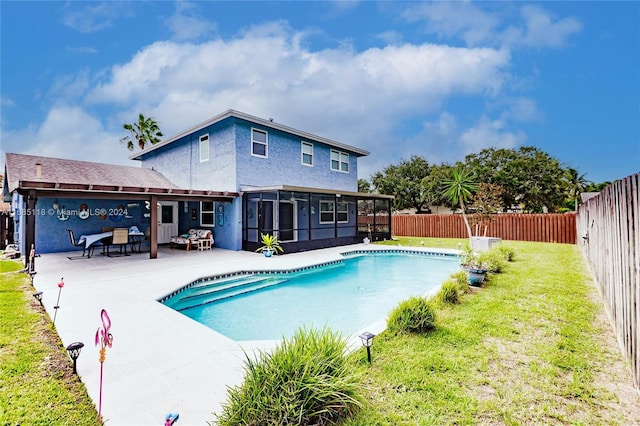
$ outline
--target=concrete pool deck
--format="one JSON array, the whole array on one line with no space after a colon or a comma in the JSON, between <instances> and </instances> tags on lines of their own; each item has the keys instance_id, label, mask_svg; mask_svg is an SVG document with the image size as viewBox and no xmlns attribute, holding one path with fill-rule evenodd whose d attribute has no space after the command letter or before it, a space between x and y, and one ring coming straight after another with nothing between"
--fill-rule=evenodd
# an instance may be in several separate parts
<instances>
[{"instance_id":1,"label":"concrete pool deck","mask_svg":"<svg viewBox=\"0 0 640 426\"><path fill-rule=\"evenodd\" d=\"M180 413L179 425L206 425L226 400L228 387L242 383L245 353L274 347L278 341L236 342L156 301L179 287L199 278L238 271L259 270L287 270L341 259L341 253L356 250L390 249L394 247L358 244L266 258L262 254L215 249L208 251L186 251L160 247L157 259L149 259L148 253L112 258L96 254L90 259L68 260L78 252L45 254L35 259L34 287L43 293L42 301L50 317L56 316L55 326L64 346L77 341L85 344L77 363L78 373L97 409L99 400L100 378L99 347L94 345L96 331L102 327L101 310L105 309L110 316L113 347L107 349L103 373L102 416L107 425L161 425L168 412ZM386 322L382 319L367 329L375 333L384 329ZM59 292L57 284L63 277L65 285L61 292L58 313L54 310ZM453 253L458 250L410 248L414 250ZM359 342L356 336L349 341L350 347L357 347Z\"/></svg>"}]
</instances>

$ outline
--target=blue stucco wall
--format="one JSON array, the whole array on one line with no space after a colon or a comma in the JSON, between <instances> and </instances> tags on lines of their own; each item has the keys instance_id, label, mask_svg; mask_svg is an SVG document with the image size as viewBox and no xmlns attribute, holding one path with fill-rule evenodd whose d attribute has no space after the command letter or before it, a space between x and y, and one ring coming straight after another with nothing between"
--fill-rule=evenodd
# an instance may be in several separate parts
<instances>
[{"instance_id":1,"label":"blue stucco wall","mask_svg":"<svg viewBox=\"0 0 640 426\"><path fill-rule=\"evenodd\" d=\"M204 228L209 229L214 233L215 247L233 250L241 250L241 244L238 240L238 234L240 231L234 218L240 216L235 213L236 207L236 202L232 203L228 202L223 203L215 202L215 210L216 214L214 227L205 227L201 225L200 218L200 213L201 207L199 201L187 202L187 212L184 211L184 202L179 202L179 234L187 233L190 228ZM222 206L222 222L220 222L219 213L219 206ZM241 204L241 200L237 202Z\"/></svg>"},{"instance_id":2,"label":"blue stucco wall","mask_svg":"<svg viewBox=\"0 0 640 426\"><path fill-rule=\"evenodd\" d=\"M142 166L159 172L181 188L226 191L234 191L238 189L236 184L235 131L233 121L225 120L183 137L148 154L142 156ZM199 137L209 133L209 160L201 162L199 150Z\"/></svg>"},{"instance_id":3,"label":"blue stucco wall","mask_svg":"<svg viewBox=\"0 0 640 426\"><path fill-rule=\"evenodd\" d=\"M149 225L149 218L143 216L146 210L143 202L111 200L81 199L58 199L59 209L53 209L54 198L38 198L36 205L36 252L40 253L61 252L82 249L72 246L67 228L72 229L77 240L83 234L100 233L103 227L129 227L135 224L143 233ZM79 213L81 204L86 204L90 214L87 219L81 219ZM125 215L112 214L119 211L119 206L123 206ZM68 214L67 220L60 220L60 213L64 212ZM108 213L104 216L100 215L101 211ZM25 222L21 220L21 226Z\"/></svg>"},{"instance_id":4,"label":"blue stucco wall","mask_svg":"<svg viewBox=\"0 0 640 426\"><path fill-rule=\"evenodd\" d=\"M251 186L289 185L337 190L342 191L357 191L357 156L353 153L349 153L349 173L330 170L330 153L331 147L317 142L304 140L313 143L314 166L303 165L301 161L301 145L302 139L298 136L254 124L240 119L236 119L237 178L238 186L246 185ZM267 132L268 144L268 158L251 156L251 128L259 129Z\"/></svg>"}]
</instances>

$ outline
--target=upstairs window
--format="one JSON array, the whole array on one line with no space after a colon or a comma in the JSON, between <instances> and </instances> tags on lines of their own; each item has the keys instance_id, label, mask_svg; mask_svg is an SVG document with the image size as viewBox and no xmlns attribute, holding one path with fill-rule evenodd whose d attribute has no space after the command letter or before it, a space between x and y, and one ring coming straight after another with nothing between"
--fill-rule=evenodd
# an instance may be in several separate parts
<instances>
[{"instance_id":1,"label":"upstairs window","mask_svg":"<svg viewBox=\"0 0 640 426\"><path fill-rule=\"evenodd\" d=\"M209 136L210 135L206 134L199 137L199 148L200 162L208 161L209 159Z\"/></svg>"},{"instance_id":2,"label":"upstairs window","mask_svg":"<svg viewBox=\"0 0 640 426\"><path fill-rule=\"evenodd\" d=\"M313 144L308 142L301 142L301 160L303 165L313 166Z\"/></svg>"},{"instance_id":3,"label":"upstairs window","mask_svg":"<svg viewBox=\"0 0 640 426\"><path fill-rule=\"evenodd\" d=\"M267 157L267 132L260 130L256 129L252 129L252 156Z\"/></svg>"},{"instance_id":4,"label":"upstairs window","mask_svg":"<svg viewBox=\"0 0 640 426\"><path fill-rule=\"evenodd\" d=\"M349 171L349 154L347 153L335 150L331 150L331 170L343 172L348 173Z\"/></svg>"}]
</instances>

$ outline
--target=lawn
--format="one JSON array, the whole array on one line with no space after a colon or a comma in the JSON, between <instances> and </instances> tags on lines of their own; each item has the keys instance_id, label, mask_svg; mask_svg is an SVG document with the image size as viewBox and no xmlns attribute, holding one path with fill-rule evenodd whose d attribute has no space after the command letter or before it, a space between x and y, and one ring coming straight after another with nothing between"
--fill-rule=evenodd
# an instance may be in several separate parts
<instances>
[{"instance_id":1,"label":"lawn","mask_svg":"<svg viewBox=\"0 0 640 426\"><path fill-rule=\"evenodd\" d=\"M463 296L459 304L438 306L436 331L422 335L392 335L386 332L376 336L372 350L372 365L367 364L365 351L361 349L348 357L362 378L362 389L367 401L365 407L345 425L539 425L621 425L640 424L640 399L633 387L597 292L590 282L577 247L571 245L516 242L507 242L515 251L516 257L501 274L493 275L483 287ZM26 274L16 273L22 266L14 261L0 261L0 425L50 424L99 425L95 408L82 383L72 373L72 365L53 328L49 317L31 295L34 290ZM399 238L385 244L458 248L459 240L416 238Z\"/></svg>"},{"instance_id":2,"label":"lawn","mask_svg":"<svg viewBox=\"0 0 640 426\"><path fill-rule=\"evenodd\" d=\"M72 372L72 364L56 333L46 312L32 296L34 291L28 275L17 272L23 267L18 261L0 260L0 425L99 425L97 412L82 383Z\"/></svg>"},{"instance_id":3,"label":"lawn","mask_svg":"<svg viewBox=\"0 0 640 426\"><path fill-rule=\"evenodd\" d=\"M482 424L529 425L533 424L612 425L640 424L640 399L632 387L630 373L626 370L596 290L590 283L577 247L572 245L517 242L506 242L516 251L516 256L503 273L494 275L482 288L464 296L460 304L437 308L437 331L423 335L391 335L386 332L375 338L372 365L367 364L364 350L352 355L363 378L369 404L347 425L446 425ZM400 238L385 244L426 246L457 247L459 240Z\"/></svg>"}]
</instances>

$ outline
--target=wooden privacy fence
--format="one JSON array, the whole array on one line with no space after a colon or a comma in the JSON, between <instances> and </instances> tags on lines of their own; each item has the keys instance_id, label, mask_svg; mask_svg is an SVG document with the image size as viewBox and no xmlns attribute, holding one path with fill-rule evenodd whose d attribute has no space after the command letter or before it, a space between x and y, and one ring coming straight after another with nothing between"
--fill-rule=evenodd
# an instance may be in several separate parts
<instances>
[{"instance_id":1,"label":"wooden privacy fence","mask_svg":"<svg viewBox=\"0 0 640 426\"><path fill-rule=\"evenodd\" d=\"M640 390L640 328L639 324L640 318L640 198L639 194L640 174L635 174L612 184L580 206L577 221L580 245L595 278L623 354L631 366L635 387Z\"/></svg>"},{"instance_id":2,"label":"wooden privacy fence","mask_svg":"<svg viewBox=\"0 0 640 426\"><path fill-rule=\"evenodd\" d=\"M488 225L486 236L497 237L506 240L513 240L563 243L576 244L576 213L558 214L518 214L506 213L494 215L492 220ZM393 235L402 236L433 237L438 238L467 238L467 232L461 214L450 214L446 215L392 215L392 227ZM478 233L472 225L473 234L484 235L484 226L478 228Z\"/></svg>"}]
</instances>

